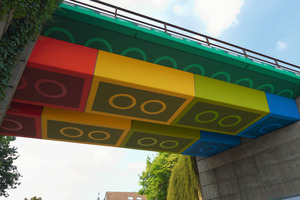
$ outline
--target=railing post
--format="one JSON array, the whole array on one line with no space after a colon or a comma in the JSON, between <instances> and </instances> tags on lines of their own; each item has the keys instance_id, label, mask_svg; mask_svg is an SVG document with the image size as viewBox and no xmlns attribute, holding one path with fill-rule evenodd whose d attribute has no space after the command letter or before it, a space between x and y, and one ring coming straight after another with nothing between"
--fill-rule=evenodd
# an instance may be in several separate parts
<instances>
[{"instance_id":1,"label":"railing post","mask_svg":"<svg viewBox=\"0 0 300 200\"><path fill-rule=\"evenodd\" d=\"M164 24L164 29L167 34L167 26L165 22Z\"/></svg>"},{"instance_id":2,"label":"railing post","mask_svg":"<svg viewBox=\"0 0 300 200\"><path fill-rule=\"evenodd\" d=\"M248 57L248 56L245 50L246 49L242 49L244 54L247 59Z\"/></svg>"},{"instance_id":3,"label":"railing post","mask_svg":"<svg viewBox=\"0 0 300 200\"><path fill-rule=\"evenodd\" d=\"M209 47L210 45L210 43L208 37L206 37L206 40Z\"/></svg>"},{"instance_id":4,"label":"railing post","mask_svg":"<svg viewBox=\"0 0 300 200\"><path fill-rule=\"evenodd\" d=\"M278 68L280 69L280 65L278 63L276 59L274 59L275 62Z\"/></svg>"},{"instance_id":5,"label":"railing post","mask_svg":"<svg viewBox=\"0 0 300 200\"><path fill-rule=\"evenodd\" d=\"M114 16L116 19L117 15L118 8L115 8L115 12Z\"/></svg>"}]
</instances>

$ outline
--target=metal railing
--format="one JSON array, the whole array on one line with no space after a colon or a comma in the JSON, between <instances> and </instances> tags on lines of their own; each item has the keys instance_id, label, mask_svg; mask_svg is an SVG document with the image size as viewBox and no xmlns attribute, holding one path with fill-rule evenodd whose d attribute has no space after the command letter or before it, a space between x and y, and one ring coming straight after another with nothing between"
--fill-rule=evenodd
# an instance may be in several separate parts
<instances>
[{"instance_id":1,"label":"metal railing","mask_svg":"<svg viewBox=\"0 0 300 200\"><path fill-rule=\"evenodd\" d=\"M115 18L125 19L145 28L159 30L169 34L174 37L191 40L208 47L214 47L223 50L232 55L241 56L248 58L255 62L268 64L279 70L285 70L293 72L300 77L300 67L296 65L262 54L227 42L193 31L171 24L157 19L134 12L111 4L97 0L91 0L83 2L75 0L65 0L64 3L69 3L87 8L108 16Z\"/></svg>"}]
</instances>

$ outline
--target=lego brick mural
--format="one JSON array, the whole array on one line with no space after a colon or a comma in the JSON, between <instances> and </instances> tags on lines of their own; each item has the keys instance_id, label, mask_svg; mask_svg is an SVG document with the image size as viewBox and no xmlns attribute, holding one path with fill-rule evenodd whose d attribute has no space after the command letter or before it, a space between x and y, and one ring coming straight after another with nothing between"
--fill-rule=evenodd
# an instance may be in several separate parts
<instances>
[{"instance_id":1,"label":"lego brick mural","mask_svg":"<svg viewBox=\"0 0 300 200\"><path fill-rule=\"evenodd\" d=\"M163 60L170 61L169 57L163 57L156 62L152 63L120 55L41 36L34 48L16 91L13 101L0 129L0 134L91 144L174 153L179 153L196 156L208 157L240 144L240 136L253 138L266 134L296 121L300 120L299 112L295 100L238 85L230 83L227 73L215 73L220 77L226 76L227 82L175 69L177 64L172 68L161 66ZM241 78L246 83L253 83L247 78ZM191 67L202 67L197 65L191 65Z\"/></svg>"},{"instance_id":2,"label":"lego brick mural","mask_svg":"<svg viewBox=\"0 0 300 200\"><path fill-rule=\"evenodd\" d=\"M267 98L270 111L268 115L238 134L240 136L252 138L256 138L257 137L268 133L285 126L294 122L300 120L300 118L298 108L295 100L293 99L288 98L268 93L265 94Z\"/></svg>"},{"instance_id":3,"label":"lego brick mural","mask_svg":"<svg viewBox=\"0 0 300 200\"><path fill-rule=\"evenodd\" d=\"M43 108L39 106L18 103L12 102L8 111L7 112L6 116L3 121L2 125L0 128L0 135L6 135L17 136L35 138L41 138L41 116Z\"/></svg>"},{"instance_id":4,"label":"lego brick mural","mask_svg":"<svg viewBox=\"0 0 300 200\"><path fill-rule=\"evenodd\" d=\"M260 91L221 81L198 75L195 75L196 98L193 101L179 116L173 123L174 125L179 126L198 129L227 134L235 135L269 113L269 110L265 93Z\"/></svg>"},{"instance_id":5,"label":"lego brick mural","mask_svg":"<svg viewBox=\"0 0 300 200\"><path fill-rule=\"evenodd\" d=\"M47 139L64 141L84 143L111 146L119 146L125 136L130 128L130 120L114 118L107 116L96 115L73 111L64 110L53 108L45 107L43 111L42 120L42 138Z\"/></svg>"},{"instance_id":6,"label":"lego brick mural","mask_svg":"<svg viewBox=\"0 0 300 200\"><path fill-rule=\"evenodd\" d=\"M186 129L182 128L150 123L144 122L132 121L132 125L131 129L122 143L121 146L127 148L128 148L157 151L163 152L180 153L190 146L200 138L200 132L196 130Z\"/></svg>"},{"instance_id":7,"label":"lego brick mural","mask_svg":"<svg viewBox=\"0 0 300 200\"><path fill-rule=\"evenodd\" d=\"M208 157L216 154L233 147L240 144L240 137L228 135L209 132L205 131L201 131L200 134L200 139L196 142L190 147L181 154L196 156L207 157Z\"/></svg>"},{"instance_id":8,"label":"lego brick mural","mask_svg":"<svg viewBox=\"0 0 300 200\"><path fill-rule=\"evenodd\" d=\"M102 51L99 52L94 77L87 105L86 112L98 114L102 114L139 120L166 124L170 124L175 118L191 101L194 97L194 83L192 74L146 62L118 55Z\"/></svg>"},{"instance_id":9,"label":"lego brick mural","mask_svg":"<svg viewBox=\"0 0 300 200\"><path fill-rule=\"evenodd\" d=\"M22 77L18 86L14 97L14 101L24 103L28 103L36 105L47 106L73 110L84 111L94 71L98 51L94 49L45 37L41 37L37 42L29 59Z\"/></svg>"}]
</instances>

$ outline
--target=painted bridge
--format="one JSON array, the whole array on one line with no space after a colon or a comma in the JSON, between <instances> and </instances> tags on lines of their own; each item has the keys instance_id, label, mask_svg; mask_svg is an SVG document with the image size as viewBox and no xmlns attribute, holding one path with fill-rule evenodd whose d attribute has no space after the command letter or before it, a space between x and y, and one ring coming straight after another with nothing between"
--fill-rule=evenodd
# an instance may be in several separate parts
<instances>
[{"instance_id":1,"label":"painted bridge","mask_svg":"<svg viewBox=\"0 0 300 200\"><path fill-rule=\"evenodd\" d=\"M299 120L300 118L295 100L300 94L300 70L297 66L206 36L105 3L95 6L74 1L63 3L55 13L51 23L45 25L28 61L9 110L0 129L0 134L74 142L176 153L206 157L213 155L240 144L240 137L256 138Z\"/></svg>"}]
</instances>

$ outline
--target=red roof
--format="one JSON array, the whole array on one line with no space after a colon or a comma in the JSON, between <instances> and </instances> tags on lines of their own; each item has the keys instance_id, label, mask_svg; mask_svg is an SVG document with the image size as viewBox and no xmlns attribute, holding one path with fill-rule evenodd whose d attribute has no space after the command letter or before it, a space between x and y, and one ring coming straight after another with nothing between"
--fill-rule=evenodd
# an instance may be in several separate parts
<instances>
[{"instance_id":1,"label":"red roof","mask_svg":"<svg viewBox=\"0 0 300 200\"><path fill-rule=\"evenodd\" d=\"M106 192L106 193L105 197L106 196L105 200L128 200L128 197L133 197L133 200L141 200L138 198L136 197L141 197L142 199L143 200L147 200L146 196L144 195L140 195L136 192Z\"/></svg>"}]
</instances>

